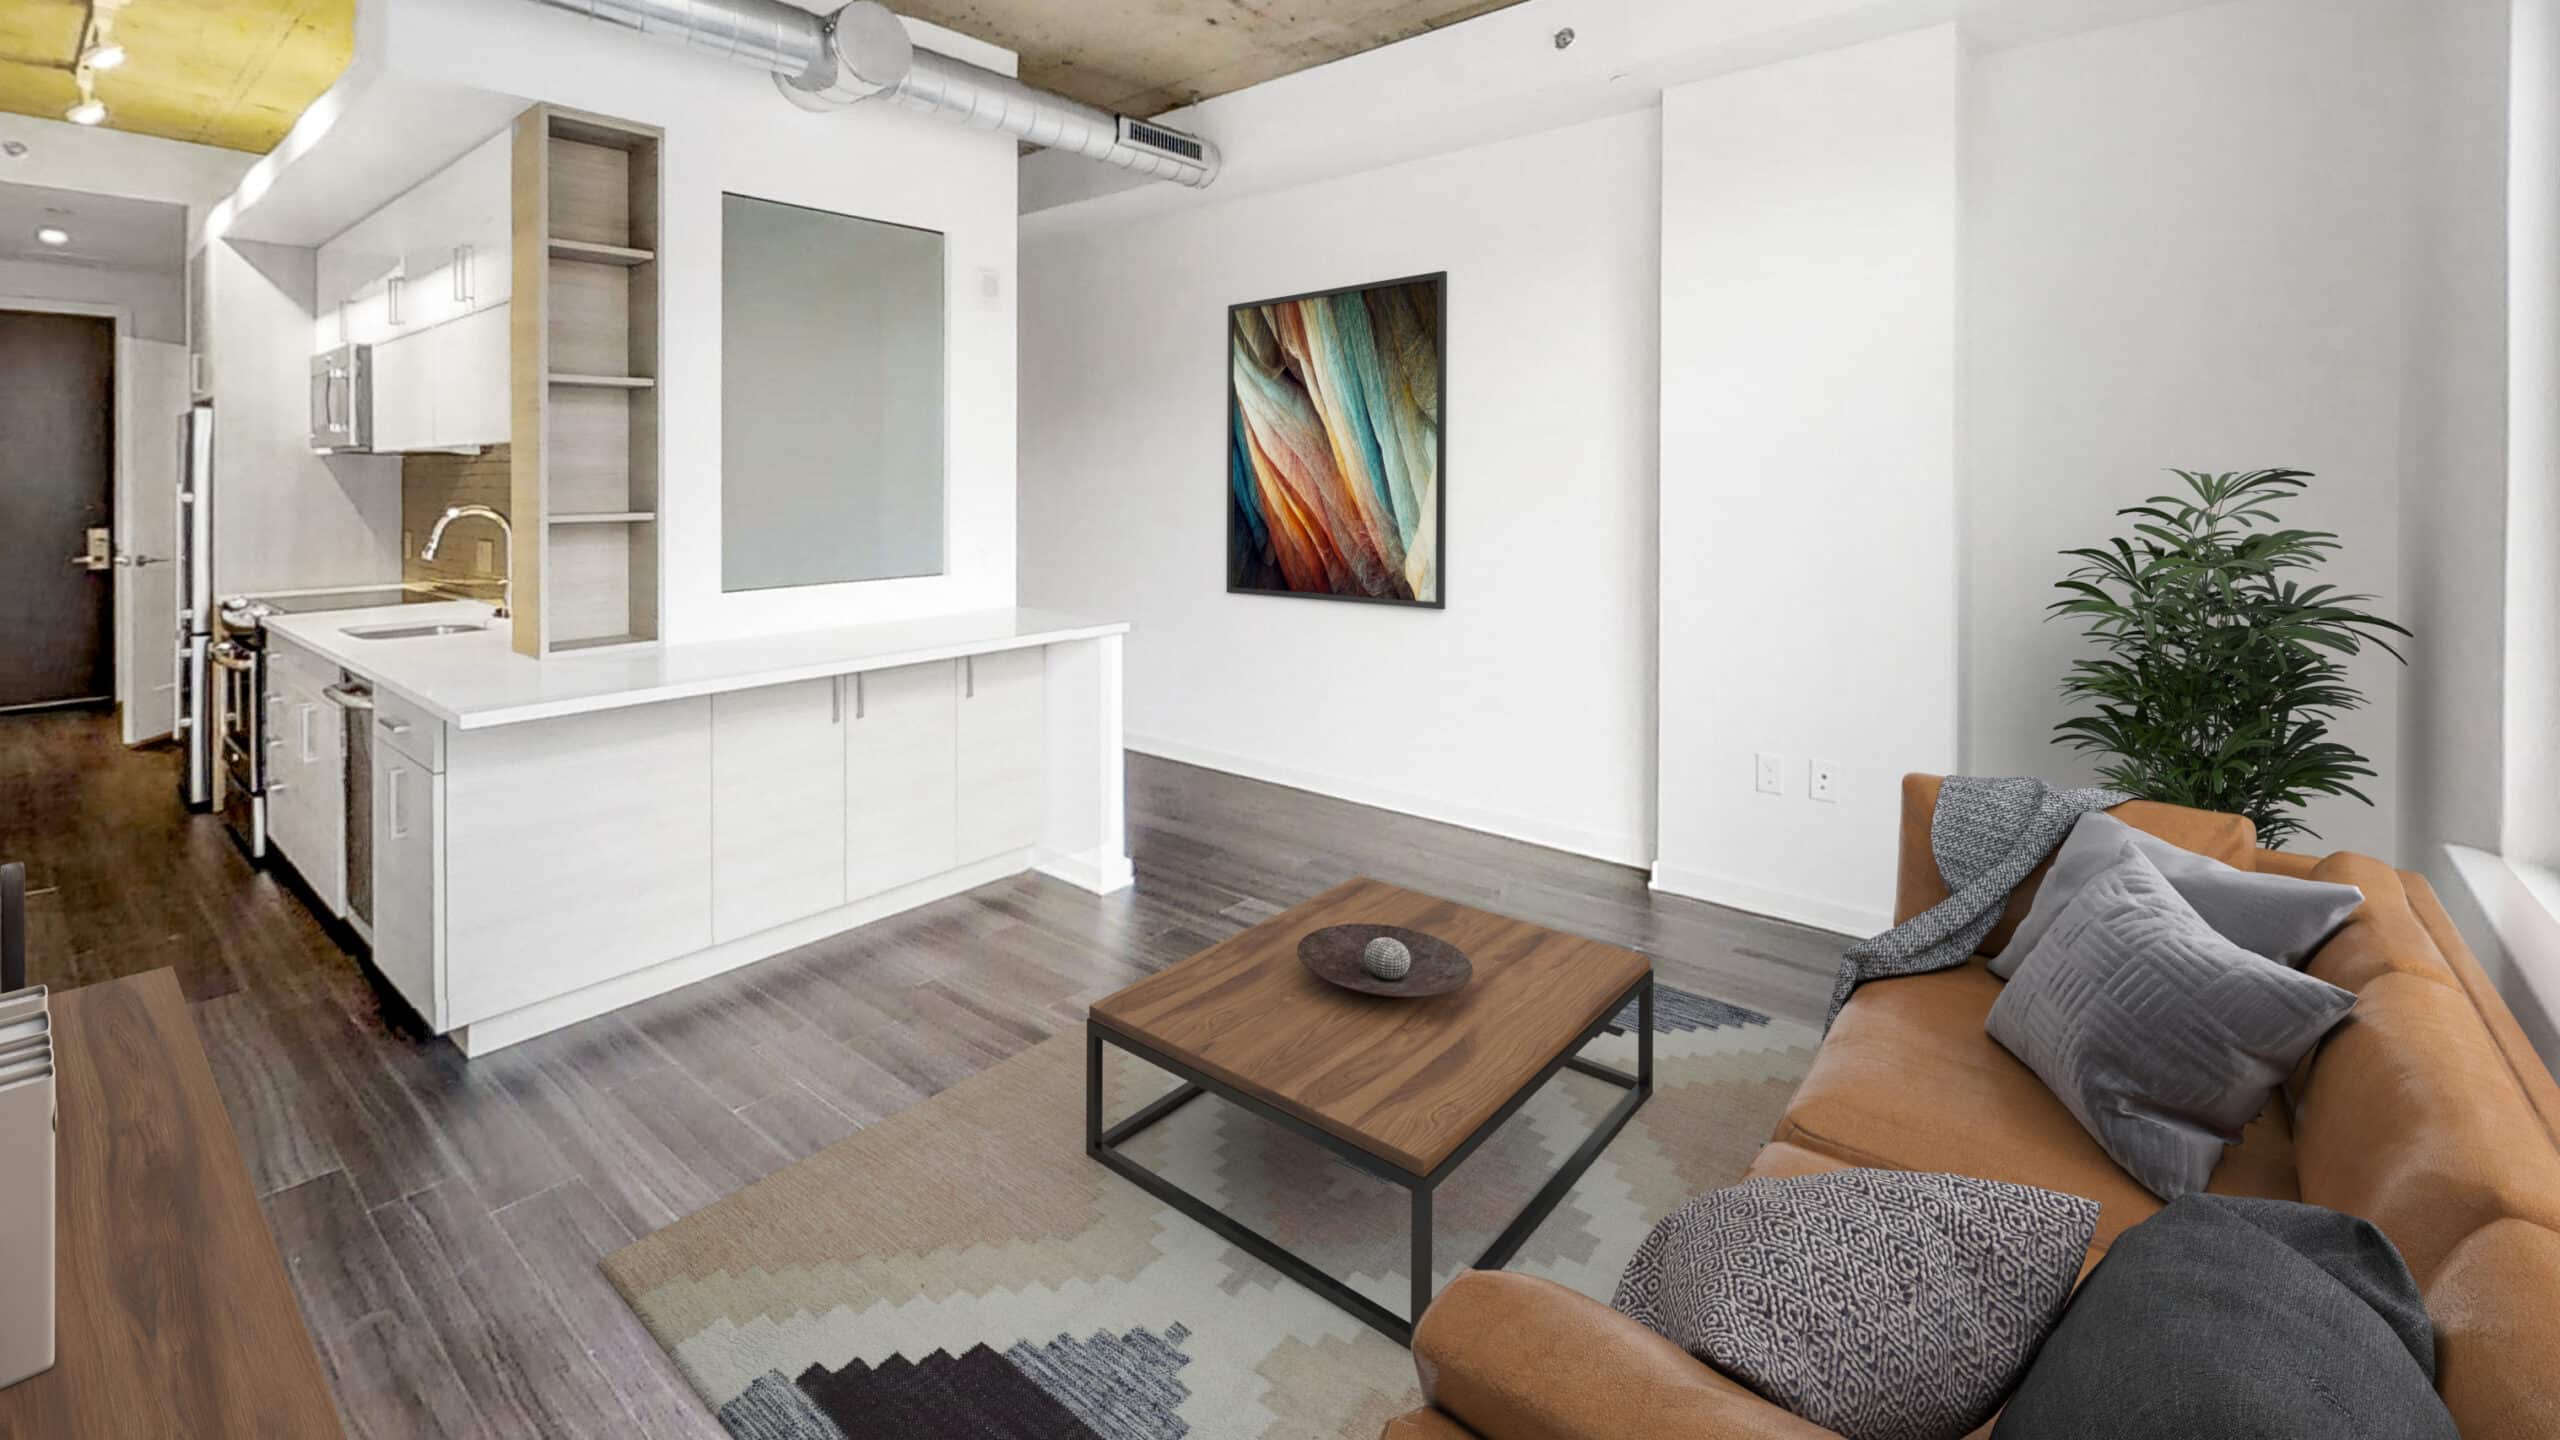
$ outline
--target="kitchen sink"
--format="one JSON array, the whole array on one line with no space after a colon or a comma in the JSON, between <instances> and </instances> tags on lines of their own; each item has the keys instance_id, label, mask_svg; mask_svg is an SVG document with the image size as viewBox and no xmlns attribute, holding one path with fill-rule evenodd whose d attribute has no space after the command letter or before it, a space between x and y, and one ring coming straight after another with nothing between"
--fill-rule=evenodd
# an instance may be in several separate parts
<instances>
[{"instance_id":1,"label":"kitchen sink","mask_svg":"<svg viewBox=\"0 0 2560 1440\"><path fill-rule=\"evenodd\" d=\"M433 623L370 626L349 628L342 632L351 638L379 640L441 636L479 632L489 628L486 622L441 622Z\"/></svg>"}]
</instances>

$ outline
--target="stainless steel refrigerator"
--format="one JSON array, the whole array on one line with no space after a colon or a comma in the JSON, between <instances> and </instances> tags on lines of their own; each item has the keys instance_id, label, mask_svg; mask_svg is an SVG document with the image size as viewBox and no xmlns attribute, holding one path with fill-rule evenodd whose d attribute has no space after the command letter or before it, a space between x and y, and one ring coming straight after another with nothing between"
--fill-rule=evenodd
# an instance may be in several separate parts
<instances>
[{"instance_id":1,"label":"stainless steel refrigerator","mask_svg":"<svg viewBox=\"0 0 2560 1440\"><path fill-rule=\"evenodd\" d=\"M212 556L213 440L214 408L209 402L198 400L179 419L180 471L178 501L178 612L175 618L177 705L176 728L186 756L181 777L181 794L189 808L210 806L221 737L213 720L208 668L215 614Z\"/></svg>"}]
</instances>

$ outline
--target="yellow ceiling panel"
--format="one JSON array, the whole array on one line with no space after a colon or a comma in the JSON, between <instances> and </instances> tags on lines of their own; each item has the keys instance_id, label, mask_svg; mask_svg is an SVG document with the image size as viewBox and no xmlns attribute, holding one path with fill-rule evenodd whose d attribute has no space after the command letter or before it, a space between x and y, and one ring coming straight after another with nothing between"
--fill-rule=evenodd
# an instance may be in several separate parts
<instances>
[{"instance_id":1,"label":"yellow ceiling panel","mask_svg":"<svg viewBox=\"0 0 2560 1440\"><path fill-rule=\"evenodd\" d=\"M107 127L261 154L271 149L313 100L333 83L352 57L355 0L0 0L0 109L58 120L79 96L73 68L93 7L105 14L128 59L123 66L94 75L96 96L108 106Z\"/></svg>"}]
</instances>

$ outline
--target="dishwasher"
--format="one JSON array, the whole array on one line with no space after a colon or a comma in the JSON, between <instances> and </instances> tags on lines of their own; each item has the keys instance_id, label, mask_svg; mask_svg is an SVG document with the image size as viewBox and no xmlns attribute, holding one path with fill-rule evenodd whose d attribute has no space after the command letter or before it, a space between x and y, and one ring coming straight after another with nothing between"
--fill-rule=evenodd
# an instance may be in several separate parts
<instances>
[{"instance_id":1,"label":"dishwasher","mask_svg":"<svg viewBox=\"0 0 2560 1440\"><path fill-rule=\"evenodd\" d=\"M374 876L372 858L372 809L373 803L372 726L373 699L369 688L361 679L342 673L341 681L323 691L325 697L344 712L342 780L344 791L344 889L347 921L367 943L371 944L371 905Z\"/></svg>"}]
</instances>

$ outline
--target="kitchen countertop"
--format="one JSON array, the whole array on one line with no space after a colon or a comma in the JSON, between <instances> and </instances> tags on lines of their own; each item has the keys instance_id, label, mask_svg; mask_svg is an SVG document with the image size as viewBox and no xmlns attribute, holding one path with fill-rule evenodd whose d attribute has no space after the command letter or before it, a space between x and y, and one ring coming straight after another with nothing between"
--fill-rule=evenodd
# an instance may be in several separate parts
<instances>
[{"instance_id":1,"label":"kitchen countertop","mask_svg":"<svg viewBox=\"0 0 2560 1440\"><path fill-rule=\"evenodd\" d=\"M652 644L538 660L513 653L506 621L463 635L368 639L345 633L369 626L488 620L493 607L479 602L456 601L271 617L268 632L309 650L460 729L475 729L1124 633L1129 625L1034 609L1013 608L882 624L678 644Z\"/></svg>"}]
</instances>

